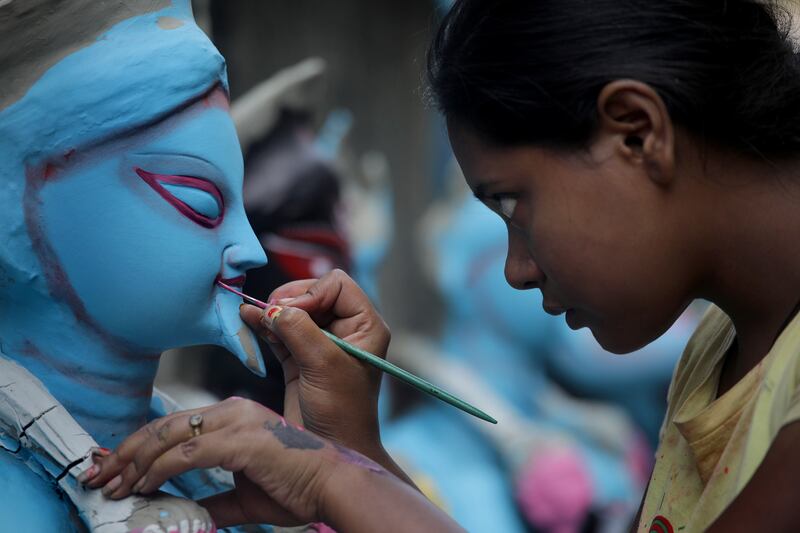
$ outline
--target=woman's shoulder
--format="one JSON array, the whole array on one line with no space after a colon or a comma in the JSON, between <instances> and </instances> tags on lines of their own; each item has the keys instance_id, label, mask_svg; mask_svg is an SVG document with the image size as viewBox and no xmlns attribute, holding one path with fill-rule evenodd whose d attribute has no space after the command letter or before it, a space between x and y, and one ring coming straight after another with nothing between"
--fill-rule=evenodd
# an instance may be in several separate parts
<instances>
[{"instance_id":1,"label":"woman's shoulder","mask_svg":"<svg viewBox=\"0 0 800 533\"><path fill-rule=\"evenodd\" d=\"M51 531L56 532L75 532L82 531L83 526L68 501L64 500L54 482L35 471L19 456L0 449L0 531L7 532Z\"/></svg>"},{"instance_id":2,"label":"woman's shoulder","mask_svg":"<svg viewBox=\"0 0 800 533\"><path fill-rule=\"evenodd\" d=\"M674 411L676 404L690 392L700 385L713 370L717 363L724 354L735 333L731 320L720 308L712 304L708 307L694 332L691 336L675 369L668 393L668 408L670 412Z\"/></svg>"}]
</instances>

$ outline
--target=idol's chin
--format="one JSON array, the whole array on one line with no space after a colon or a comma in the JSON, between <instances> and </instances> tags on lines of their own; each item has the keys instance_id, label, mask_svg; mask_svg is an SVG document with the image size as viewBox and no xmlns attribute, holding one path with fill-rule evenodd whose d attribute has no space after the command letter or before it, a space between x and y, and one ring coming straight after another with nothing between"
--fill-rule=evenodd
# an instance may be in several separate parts
<instances>
[{"instance_id":1,"label":"idol's chin","mask_svg":"<svg viewBox=\"0 0 800 533\"><path fill-rule=\"evenodd\" d=\"M239 359L243 365L255 374L261 377L266 377L266 370L263 358L256 335L240 318L238 312L238 307L228 305L220 299L229 299L228 295L219 295L215 302L215 309L219 324L219 337L214 343L226 349Z\"/></svg>"}]
</instances>

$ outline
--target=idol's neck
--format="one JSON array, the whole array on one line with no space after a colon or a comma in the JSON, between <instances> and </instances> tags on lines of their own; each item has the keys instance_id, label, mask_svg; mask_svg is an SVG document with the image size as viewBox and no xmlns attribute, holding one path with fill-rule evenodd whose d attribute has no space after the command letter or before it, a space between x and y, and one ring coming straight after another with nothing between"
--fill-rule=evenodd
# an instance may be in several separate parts
<instances>
[{"instance_id":1,"label":"idol's neck","mask_svg":"<svg viewBox=\"0 0 800 533\"><path fill-rule=\"evenodd\" d=\"M0 335L2 355L17 362L39 379L48 390L101 446L114 448L127 436L142 426L146 421L160 354L133 353L98 335L70 316L53 308L48 311L37 311L35 320L25 320L31 313L19 313L10 320L0 320Z\"/></svg>"}]
</instances>

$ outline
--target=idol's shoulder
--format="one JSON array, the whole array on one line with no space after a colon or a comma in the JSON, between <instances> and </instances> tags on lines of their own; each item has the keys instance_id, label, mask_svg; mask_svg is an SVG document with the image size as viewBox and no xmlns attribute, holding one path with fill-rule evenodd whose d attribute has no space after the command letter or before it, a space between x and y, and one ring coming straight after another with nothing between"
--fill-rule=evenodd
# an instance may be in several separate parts
<instances>
[{"instance_id":1,"label":"idol's shoulder","mask_svg":"<svg viewBox=\"0 0 800 533\"><path fill-rule=\"evenodd\" d=\"M16 532L47 531L72 533L85 531L84 527L71 503L63 494L53 480L47 479L32 468L23 458L24 454L15 454L0 449L0 532Z\"/></svg>"}]
</instances>

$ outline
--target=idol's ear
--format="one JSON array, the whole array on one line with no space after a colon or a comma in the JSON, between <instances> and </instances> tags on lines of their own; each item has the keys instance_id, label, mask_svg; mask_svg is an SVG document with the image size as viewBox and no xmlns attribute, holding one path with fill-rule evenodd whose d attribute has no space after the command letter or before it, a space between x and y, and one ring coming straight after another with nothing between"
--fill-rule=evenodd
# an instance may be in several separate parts
<instances>
[{"instance_id":1,"label":"idol's ear","mask_svg":"<svg viewBox=\"0 0 800 533\"><path fill-rule=\"evenodd\" d=\"M647 175L652 181L661 185L669 185L674 177L675 155L675 138L673 124L665 103L656 91L647 84L633 80L617 80L606 85L598 97L597 109L599 118L598 135L613 137L616 153L629 163L643 167Z\"/></svg>"}]
</instances>

